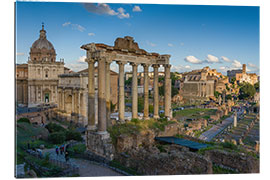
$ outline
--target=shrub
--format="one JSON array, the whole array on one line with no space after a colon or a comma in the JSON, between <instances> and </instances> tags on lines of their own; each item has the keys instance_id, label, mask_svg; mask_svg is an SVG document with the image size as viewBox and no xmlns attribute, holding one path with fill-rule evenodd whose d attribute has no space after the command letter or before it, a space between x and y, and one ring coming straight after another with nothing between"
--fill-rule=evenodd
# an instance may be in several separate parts
<instances>
[{"instance_id":1,"label":"shrub","mask_svg":"<svg viewBox=\"0 0 270 180\"><path fill-rule=\"evenodd\" d=\"M45 128L47 128L50 133L59 132L65 132L66 130L66 129L59 125L55 123L50 123L46 125Z\"/></svg>"},{"instance_id":2,"label":"shrub","mask_svg":"<svg viewBox=\"0 0 270 180\"><path fill-rule=\"evenodd\" d=\"M65 135L66 137L66 141L72 140L81 141L83 140L80 133L76 131L72 130L68 130L69 131L66 131Z\"/></svg>"},{"instance_id":3,"label":"shrub","mask_svg":"<svg viewBox=\"0 0 270 180\"><path fill-rule=\"evenodd\" d=\"M30 125L30 120L27 118L21 118L16 122L21 123L29 123Z\"/></svg>"},{"instance_id":4,"label":"shrub","mask_svg":"<svg viewBox=\"0 0 270 180\"><path fill-rule=\"evenodd\" d=\"M226 143L222 143L222 147L225 148L232 149L233 150L237 150L237 146L235 144L228 142L224 142Z\"/></svg>"},{"instance_id":5,"label":"shrub","mask_svg":"<svg viewBox=\"0 0 270 180\"><path fill-rule=\"evenodd\" d=\"M65 141L66 137L64 132L54 132L50 134L48 138L48 140L54 144L61 144Z\"/></svg>"},{"instance_id":6,"label":"shrub","mask_svg":"<svg viewBox=\"0 0 270 180\"><path fill-rule=\"evenodd\" d=\"M77 144L75 145L70 148L69 149L70 154L71 152L71 155L82 154L86 151L86 147L85 144Z\"/></svg>"}]
</instances>

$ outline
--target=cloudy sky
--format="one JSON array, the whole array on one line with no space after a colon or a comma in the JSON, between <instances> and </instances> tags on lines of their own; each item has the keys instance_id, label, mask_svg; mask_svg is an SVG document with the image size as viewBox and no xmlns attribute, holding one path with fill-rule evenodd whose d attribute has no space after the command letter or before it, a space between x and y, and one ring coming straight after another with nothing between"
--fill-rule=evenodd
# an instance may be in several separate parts
<instances>
[{"instance_id":1,"label":"cloudy sky","mask_svg":"<svg viewBox=\"0 0 270 180\"><path fill-rule=\"evenodd\" d=\"M92 42L101 43L112 45L117 37L132 36L139 45L139 47L149 52L157 52L161 54L171 54L172 71L182 72L209 66L225 74L227 70L241 68L242 64L247 64L248 71L259 73L259 7L223 6L168 5L138 4L116 4L76 3L16 2L16 41L17 63L23 63L27 62L31 45L39 36L39 31L41 28L41 23L44 22L47 33L47 39L54 45L57 55L57 59L64 58L66 66L76 71L86 68L88 64L84 63L85 51L80 49L81 45ZM117 71L118 69L116 64L112 64L111 68ZM126 71L130 70L132 66L126 66Z\"/></svg>"}]
</instances>

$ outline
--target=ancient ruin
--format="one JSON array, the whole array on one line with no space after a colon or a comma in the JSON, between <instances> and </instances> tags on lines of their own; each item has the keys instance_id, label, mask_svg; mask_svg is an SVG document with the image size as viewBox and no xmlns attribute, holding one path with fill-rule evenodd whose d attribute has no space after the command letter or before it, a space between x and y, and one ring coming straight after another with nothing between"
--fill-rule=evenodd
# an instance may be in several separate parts
<instances>
[{"instance_id":1,"label":"ancient ruin","mask_svg":"<svg viewBox=\"0 0 270 180\"><path fill-rule=\"evenodd\" d=\"M119 92L118 96L119 98L118 102L119 108L119 121L124 122L125 105L124 88L124 67L128 62L132 67L133 72L132 87L132 118L138 118L137 100L138 93L137 80L137 71L138 65L142 65L144 68L144 119L149 119L149 93L148 89L149 79L148 75L150 65L154 68L154 117L159 118L159 106L157 102L159 101L158 88L158 69L161 64L165 69L165 117L169 119L172 118L171 105L171 90L170 67L169 61L170 55L161 55L157 53L149 53L139 47L132 37L126 36L123 38L117 38L114 43L114 46L98 43L92 43L81 46L82 49L86 50L87 57L85 61L88 63L88 71L89 69L88 78L88 114L87 149L95 154L108 159L114 158L107 152L112 152L112 146L109 142L110 137L107 131L107 127L110 111L110 87L110 64L115 60L119 66ZM94 91L94 65L97 61L98 65L98 123L97 128L95 122Z\"/></svg>"}]
</instances>

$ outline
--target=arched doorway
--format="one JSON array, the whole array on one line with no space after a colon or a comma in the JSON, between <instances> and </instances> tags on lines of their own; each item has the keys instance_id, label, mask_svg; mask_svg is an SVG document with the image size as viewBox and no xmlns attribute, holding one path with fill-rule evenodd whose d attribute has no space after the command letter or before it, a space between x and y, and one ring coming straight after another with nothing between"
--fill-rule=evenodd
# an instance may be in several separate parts
<instances>
[{"instance_id":1,"label":"arched doorway","mask_svg":"<svg viewBox=\"0 0 270 180\"><path fill-rule=\"evenodd\" d=\"M44 95L43 98L44 96L43 100L45 104L47 104L51 102L51 91L49 89L45 89L44 91Z\"/></svg>"}]
</instances>

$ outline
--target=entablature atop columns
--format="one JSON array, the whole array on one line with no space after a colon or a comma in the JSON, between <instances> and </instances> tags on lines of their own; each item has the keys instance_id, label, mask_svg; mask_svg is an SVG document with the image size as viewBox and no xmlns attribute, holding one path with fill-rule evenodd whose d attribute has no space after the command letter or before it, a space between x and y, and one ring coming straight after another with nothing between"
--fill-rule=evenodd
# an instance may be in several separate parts
<instances>
[{"instance_id":1,"label":"entablature atop columns","mask_svg":"<svg viewBox=\"0 0 270 180\"><path fill-rule=\"evenodd\" d=\"M138 44L134 42L133 38L127 36L123 38L117 38L115 41L114 46L110 46L105 44L97 43L92 43L86 44L81 46L81 48L87 51L87 55L86 62L93 61L98 61L102 58L105 58L107 62L108 61L110 62L115 61L119 61L128 63L149 64L161 64L159 65L169 64L169 61L170 55L166 54L165 55L161 55L157 53L149 53L142 49L139 49Z\"/></svg>"}]
</instances>

